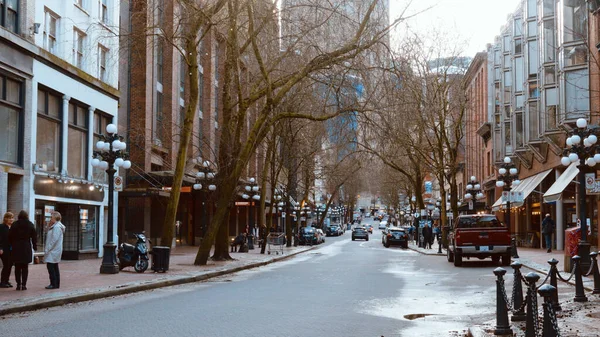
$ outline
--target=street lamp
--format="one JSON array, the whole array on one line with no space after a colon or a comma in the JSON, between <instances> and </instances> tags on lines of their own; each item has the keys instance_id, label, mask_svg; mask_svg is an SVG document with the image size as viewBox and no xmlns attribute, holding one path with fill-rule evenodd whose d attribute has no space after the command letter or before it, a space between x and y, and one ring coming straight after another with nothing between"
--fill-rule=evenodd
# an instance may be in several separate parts
<instances>
[{"instance_id":1,"label":"street lamp","mask_svg":"<svg viewBox=\"0 0 600 337\"><path fill-rule=\"evenodd\" d=\"M100 135L100 139L96 144L97 151L93 151L93 158L90 165L105 170L108 175L108 211L107 234L107 240L103 247L104 248L103 259L99 273L108 274L114 274L119 272L119 268L116 256L116 245L113 241L114 231L113 225L114 209L114 176L116 172L115 166L128 170L131 166L131 162L127 160L128 154L125 152L126 144L123 140L123 136L117 135L117 126L109 123L106 127L107 135Z\"/></svg>"},{"instance_id":2,"label":"street lamp","mask_svg":"<svg viewBox=\"0 0 600 337\"><path fill-rule=\"evenodd\" d=\"M275 189L275 193L274 198L276 204L277 224L277 232L283 232L281 226L281 214L283 211L284 207L283 196L282 197L283 192L278 189Z\"/></svg>"},{"instance_id":3,"label":"street lamp","mask_svg":"<svg viewBox=\"0 0 600 337\"><path fill-rule=\"evenodd\" d=\"M578 224L580 224L581 235L578 247L578 254L581 258L581 265L584 270L588 270L591 263L589 254L590 252L590 244L587 240L588 227L587 229L585 174L584 165L592 167L600 162L599 146L595 144L598 142L597 131L597 126L588 126L586 119L580 117L576 122L577 128L573 130L571 135L566 140L566 147L563 152L563 156L560 161L564 166L568 166L579 161L578 186L577 196L578 198Z\"/></svg>"},{"instance_id":4,"label":"street lamp","mask_svg":"<svg viewBox=\"0 0 600 337\"><path fill-rule=\"evenodd\" d=\"M193 187L194 190L201 191L205 192L205 199L202 203L202 237L206 234L208 223L208 214L207 209L208 193L216 190L216 185L210 183L214 180L216 173L210 167L210 161L203 161L201 167L199 171L196 175L196 181Z\"/></svg>"},{"instance_id":5,"label":"street lamp","mask_svg":"<svg viewBox=\"0 0 600 337\"><path fill-rule=\"evenodd\" d=\"M511 189L519 185L520 181L518 178L518 171L512 162L511 157L505 157L501 166L498 171L498 179L496 182L496 187L501 187L506 194L506 213L505 217L507 226L509 233L511 232L510 216L511 206L511 200L510 193ZM516 245L512 245L514 249L511 250L511 254L513 258L519 258L518 254L516 250Z\"/></svg>"},{"instance_id":6,"label":"street lamp","mask_svg":"<svg viewBox=\"0 0 600 337\"><path fill-rule=\"evenodd\" d=\"M296 221L296 235L294 239L294 246L298 246L299 242L300 230L300 213L301 209L299 205L297 204L293 209L295 213Z\"/></svg>"},{"instance_id":7,"label":"street lamp","mask_svg":"<svg viewBox=\"0 0 600 337\"><path fill-rule=\"evenodd\" d=\"M309 222L308 221L311 211L311 207L307 205L304 205L302 209L302 214L306 215L305 216L305 222L307 227L309 226Z\"/></svg>"},{"instance_id":8,"label":"street lamp","mask_svg":"<svg viewBox=\"0 0 600 337\"><path fill-rule=\"evenodd\" d=\"M317 205L317 207L315 211L317 219L317 224L319 227L320 223L320 219L321 219L324 212L320 205Z\"/></svg>"},{"instance_id":9,"label":"street lamp","mask_svg":"<svg viewBox=\"0 0 600 337\"><path fill-rule=\"evenodd\" d=\"M466 186L466 193L463 198L468 202L470 206L473 205L472 207L468 207L476 212L476 201L481 200L485 197L481 190L481 185L477 180L475 176L471 176L470 181Z\"/></svg>"},{"instance_id":10,"label":"street lamp","mask_svg":"<svg viewBox=\"0 0 600 337\"><path fill-rule=\"evenodd\" d=\"M249 249L254 249L253 242L254 235L253 234L255 224L254 223L254 216L253 211L254 201L260 201L260 188L256 182L255 178L250 178L248 185L245 186L245 192L241 197L247 200L250 200L249 209L249 230L247 234L248 246Z\"/></svg>"}]
</instances>

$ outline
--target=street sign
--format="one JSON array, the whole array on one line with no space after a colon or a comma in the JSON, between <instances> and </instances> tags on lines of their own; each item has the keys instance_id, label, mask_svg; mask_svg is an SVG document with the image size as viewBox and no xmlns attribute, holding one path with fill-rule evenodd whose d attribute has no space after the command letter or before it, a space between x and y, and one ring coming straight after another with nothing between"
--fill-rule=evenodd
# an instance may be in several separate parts
<instances>
[{"instance_id":1,"label":"street sign","mask_svg":"<svg viewBox=\"0 0 600 337\"><path fill-rule=\"evenodd\" d=\"M122 191L123 189L123 178L119 176L114 176L114 191Z\"/></svg>"},{"instance_id":2,"label":"street sign","mask_svg":"<svg viewBox=\"0 0 600 337\"><path fill-rule=\"evenodd\" d=\"M509 201L512 202L517 202L522 203L524 200L524 193L521 191L503 191L502 194L502 202L504 203Z\"/></svg>"},{"instance_id":3,"label":"street sign","mask_svg":"<svg viewBox=\"0 0 600 337\"><path fill-rule=\"evenodd\" d=\"M473 200L469 201L468 206L469 206L469 210L473 210L474 208L473 201L471 201Z\"/></svg>"}]
</instances>

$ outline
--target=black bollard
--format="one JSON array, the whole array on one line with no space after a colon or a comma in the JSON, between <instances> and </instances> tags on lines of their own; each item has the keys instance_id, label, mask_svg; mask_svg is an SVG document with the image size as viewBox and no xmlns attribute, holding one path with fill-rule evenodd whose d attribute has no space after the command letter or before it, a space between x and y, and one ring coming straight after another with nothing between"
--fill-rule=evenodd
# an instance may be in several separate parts
<instances>
[{"instance_id":1,"label":"black bollard","mask_svg":"<svg viewBox=\"0 0 600 337\"><path fill-rule=\"evenodd\" d=\"M598 253L593 251L590 255L593 265L592 269L592 273L594 278L594 285L593 294L600 294L600 274L597 261L597 257Z\"/></svg>"},{"instance_id":2,"label":"black bollard","mask_svg":"<svg viewBox=\"0 0 600 337\"><path fill-rule=\"evenodd\" d=\"M505 294L504 284L503 277L506 273L505 269L498 267L493 272L497 277L496 283L497 287L497 306L496 310L497 316L497 320L496 327L494 331L494 335L512 335L512 330L509 325L507 305L504 294Z\"/></svg>"},{"instance_id":3,"label":"black bollard","mask_svg":"<svg viewBox=\"0 0 600 337\"><path fill-rule=\"evenodd\" d=\"M562 309L558 301L558 295L557 278L558 272L557 265L559 261L553 258L547 261L550 265L550 285L554 287L555 289L555 294L553 294L552 299L552 304L554 311L561 311Z\"/></svg>"},{"instance_id":4,"label":"black bollard","mask_svg":"<svg viewBox=\"0 0 600 337\"><path fill-rule=\"evenodd\" d=\"M589 300L585 294L585 290L583 286L582 274L581 267L581 256L576 255L571 258L573 259L575 271L574 273L575 279L575 293L574 302L586 302Z\"/></svg>"},{"instance_id":5,"label":"black bollard","mask_svg":"<svg viewBox=\"0 0 600 337\"><path fill-rule=\"evenodd\" d=\"M512 237L514 238L511 238L511 257L514 258L519 258L519 257L517 249L516 238Z\"/></svg>"},{"instance_id":6,"label":"black bollard","mask_svg":"<svg viewBox=\"0 0 600 337\"><path fill-rule=\"evenodd\" d=\"M522 266L521 262L515 261L511 265L514 271L514 276L512 297L513 305L513 314L511 317L511 321L515 322L518 321L525 321L526 317L523 305L523 295L522 286L521 273L520 269Z\"/></svg>"},{"instance_id":7,"label":"black bollard","mask_svg":"<svg viewBox=\"0 0 600 337\"><path fill-rule=\"evenodd\" d=\"M442 252L443 254L442 249L441 234L439 234L437 235L438 247L438 254L442 254Z\"/></svg>"},{"instance_id":8,"label":"black bollard","mask_svg":"<svg viewBox=\"0 0 600 337\"><path fill-rule=\"evenodd\" d=\"M526 328L525 337L537 337L537 314L538 310L537 303L536 282L540 279L539 275L533 272L529 272L525 277L528 285L527 298Z\"/></svg>"},{"instance_id":9,"label":"black bollard","mask_svg":"<svg viewBox=\"0 0 600 337\"><path fill-rule=\"evenodd\" d=\"M557 289L551 285L545 284L538 289L538 293L544 298L543 311L544 311L543 330L542 337L555 337L559 336L559 332L558 325L555 312L554 311L552 301L553 294L557 293Z\"/></svg>"}]
</instances>

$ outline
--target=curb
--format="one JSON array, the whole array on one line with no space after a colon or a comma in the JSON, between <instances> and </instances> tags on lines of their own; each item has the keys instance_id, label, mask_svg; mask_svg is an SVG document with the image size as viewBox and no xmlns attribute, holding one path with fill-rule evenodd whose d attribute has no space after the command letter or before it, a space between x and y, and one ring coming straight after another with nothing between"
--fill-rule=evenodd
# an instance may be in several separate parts
<instances>
[{"instance_id":1,"label":"curb","mask_svg":"<svg viewBox=\"0 0 600 337\"><path fill-rule=\"evenodd\" d=\"M296 255L310 251L318 247L315 246L308 249L272 259L272 260L253 263L246 265L225 270L210 272L203 274L192 276L184 276L167 280L153 281L149 281L143 284L123 285L117 285L115 289L108 289L92 293L72 295L67 295L61 298L44 300L35 303L16 305L0 308L0 316L28 311L32 311L75 303L105 298L160 288L191 283L200 282L217 277L263 266L288 259Z\"/></svg>"},{"instance_id":2,"label":"curb","mask_svg":"<svg viewBox=\"0 0 600 337\"><path fill-rule=\"evenodd\" d=\"M485 337L489 335L482 329L483 328L478 327L469 327L468 330L468 336L471 337Z\"/></svg>"}]
</instances>

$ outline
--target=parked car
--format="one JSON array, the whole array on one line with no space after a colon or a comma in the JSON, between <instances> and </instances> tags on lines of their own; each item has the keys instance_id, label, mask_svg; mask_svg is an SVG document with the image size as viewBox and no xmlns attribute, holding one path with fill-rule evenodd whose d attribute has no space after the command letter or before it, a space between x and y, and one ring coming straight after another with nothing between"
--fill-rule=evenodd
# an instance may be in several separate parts
<instances>
[{"instance_id":1,"label":"parked car","mask_svg":"<svg viewBox=\"0 0 600 337\"><path fill-rule=\"evenodd\" d=\"M366 228L364 227L356 227L352 232L352 241L354 241L356 239L363 239L367 241L369 241L369 234Z\"/></svg>"},{"instance_id":2,"label":"parked car","mask_svg":"<svg viewBox=\"0 0 600 337\"><path fill-rule=\"evenodd\" d=\"M368 232L372 234L373 232L373 226L370 224L366 224L365 227Z\"/></svg>"},{"instance_id":3,"label":"parked car","mask_svg":"<svg viewBox=\"0 0 600 337\"><path fill-rule=\"evenodd\" d=\"M378 228L381 229L386 229L388 224L389 223L385 220L384 220L380 222Z\"/></svg>"},{"instance_id":4,"label":"parked car","mask_svg":"<svg viewBox=\"0 0 600 337\"><path fill-rule=\"evenodd\" d=\"M453 262L455 266L461 266L463 257L476 257L480 259L491 257L494 262L498 262L502 258L502 265L509 266L511 262L511 237L509 229L492 214L479 214L475 215L462 215L457 218L454 226L450 228L448 237L449 245L447 251L447 258L448 262Z\"/></svg>"},{"instance_id":5,"label":"parked car","mask_svg":"<svg viewBox=\"0 0 600 337\"><path fill-rule=\"evenodd\" d=\"M408 236L404 229L396 227L391 227L383 230L382 235L382 243L387 249L392 245L398 245L404 248L408 248Z\"/></svg>"},{"instance_id":6,"label":"parked car","mask_svg":"<svg viewBox=\"0 0 600 337\"><path fill-rule=\"evenodd\" d=\"M339 236L340 234L340 226L336 225L331 225L329 226L328 226L325 233L326 233L326 236Z\"/></svg>"},{"instance_id":7,"label":"parked car","mask_svg":"<svg viewBox=\"0 0 600 337\"><path fill-rule=\"evenodd\" d=\"M312 227L304 227L300 229L300 231L298 239L298 243L301 245L310 245L317 244L321 243L322 237L321 239L321 234L318 232L316 228Z\"/></svg>"}]
</instances>

